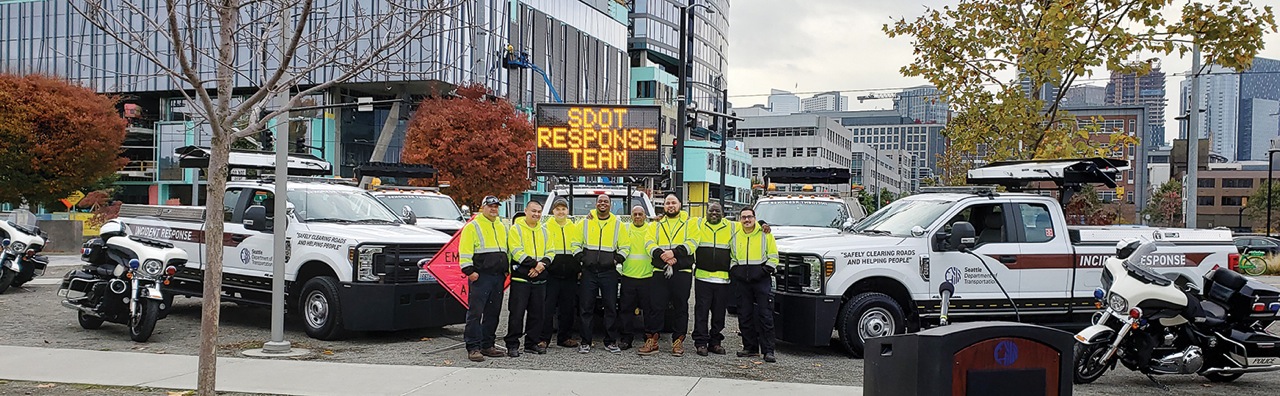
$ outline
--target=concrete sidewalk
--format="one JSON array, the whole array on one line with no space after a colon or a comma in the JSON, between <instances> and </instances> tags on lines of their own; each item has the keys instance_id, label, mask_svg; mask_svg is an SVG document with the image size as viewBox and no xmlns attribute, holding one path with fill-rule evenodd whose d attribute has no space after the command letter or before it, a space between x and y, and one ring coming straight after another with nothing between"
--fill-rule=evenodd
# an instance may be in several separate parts
<instances>
[{"instance_id":1,"label":"concrete sidewalk","mask_svg":"<svg viewBox=\"0 0 1280 396\"><path fill-rule=\"evenodd\" d=\"M853 387L689 377L452 367L380 365L238 358L218 358L218 391L299 395L404 395L479 394L652 396L657 395L725 395L740 396L789 394L811 396L838 395L843 396L862 395L861 388ZM28 381L178 389L195 389L198 358L193 356L5 346L0 346L0 379Z\"/></svg>"}]
</instances>

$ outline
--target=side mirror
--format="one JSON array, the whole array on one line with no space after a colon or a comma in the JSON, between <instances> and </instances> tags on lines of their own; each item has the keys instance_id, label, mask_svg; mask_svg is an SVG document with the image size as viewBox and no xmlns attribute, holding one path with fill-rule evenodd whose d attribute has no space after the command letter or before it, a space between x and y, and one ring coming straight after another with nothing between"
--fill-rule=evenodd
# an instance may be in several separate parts
<instances>
[{"instance_id":1,"label":"side mirror","mask_svg":"<svg viewBox=\"0 0 1280 396\"><path fill-rule=\"evenodd\" d=\"M471 217L471 212L470 208L466 205L461 206L462 217L463 215L463 220L468 219Z\"/></svg>"},{"instance_id":2,"label":"side mirror","mask_svg":"<svg viewBox=\"0 0 1280 396\"><path fill-rule=\"evenodd\" d=\"M407 224L411 225L415 225L417 217L412 208L407 205L405 205L402 210L402 214L401 214L403 221Z\"/></svg>"},{"instance_id":3,"label":"side mirror","mask_svg":"<svg viewBox=\"0 0 1280 396\"><path fill-rule=\"evenodd\" d=\"M266 208L261 205L254 205L247 208L243 217L242 223L246 229L253 231L266 232L269 228L269 223L266 218Z\"/></svg>"},{"instance_id":4,"label":"side mirror","mask_svg":"<svg viewBox=\"0 0 1280 396\"><path fill-rule=\"evenodd\" d=\"M919 237L923 236L926 232L926 231L923 227L916 225L918 226L913 226L911 230L911 233L913 237Z\"/></svg>"},{"instance_id":5,"label":"side mirror","mask_svg":"<svg viewBox=\"0 0 1280 396\"><path fill-rule=\"evenodd\" d=\"M855 223L851 218L845 220L842 225L842 230L848 231L848 230L852 229Z\"/></svg>"},{"instance_id":6,"label":"side mirror","mask_svg":"<svg viewBox=\"0 0 1280 396\"><path fill-rule=\"evenodd\" d=\"M975 229L971 223L961 221L953 224L948 247L959 251L967 251L973 249L976 245L977 241Z\"/></svg>"}]
</instances>

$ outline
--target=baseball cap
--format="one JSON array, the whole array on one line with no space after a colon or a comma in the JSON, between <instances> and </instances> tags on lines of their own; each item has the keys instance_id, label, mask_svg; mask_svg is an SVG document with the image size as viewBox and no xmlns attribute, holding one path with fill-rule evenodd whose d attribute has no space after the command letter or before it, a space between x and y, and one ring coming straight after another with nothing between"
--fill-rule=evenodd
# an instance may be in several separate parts
<instances>
[{"instance_id":1,"label":"baseball cap","mask_svg":"<svg viewBox=\"0 0 1280 396\"><path fill-rule=\"evenodd\" d=\"M487 196L483 198L482 202L482 206L499 205L500 201L494 196Z\"/></svg>"},{"instance_id":2,"label":"baseball cap","mask_svg":"<svg viewBox=\"0 0 1280 396\"><path fill-rule=\"evenodd\" d=\"M560 207L562 206L566 208L568 207L568 203L566 199L561 198L557 198L553 203L552 205L552 209L555 209L556 207Z\"/></svg>"}]
</instances>

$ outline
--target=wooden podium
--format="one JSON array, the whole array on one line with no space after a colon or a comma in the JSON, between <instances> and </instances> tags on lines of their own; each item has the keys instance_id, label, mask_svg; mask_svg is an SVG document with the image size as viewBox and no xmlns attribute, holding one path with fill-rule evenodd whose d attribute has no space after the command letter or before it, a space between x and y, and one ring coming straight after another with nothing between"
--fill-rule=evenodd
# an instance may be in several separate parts
<instances>
[{"instance_id":1,"label":"wooden podium","mask_svg":"<svg viewBox=\"0 0 1280 396\"><path fill-rule=\"evenodd\" d=\"M1009 322L975 322L942 326L913 334L876 338L868 341L865 348L864 393L869 396L927 395L1038 396L1070 396L1072 391L1073 337L1070 333L1041 326Z\"/></svg>"}]
</instances>

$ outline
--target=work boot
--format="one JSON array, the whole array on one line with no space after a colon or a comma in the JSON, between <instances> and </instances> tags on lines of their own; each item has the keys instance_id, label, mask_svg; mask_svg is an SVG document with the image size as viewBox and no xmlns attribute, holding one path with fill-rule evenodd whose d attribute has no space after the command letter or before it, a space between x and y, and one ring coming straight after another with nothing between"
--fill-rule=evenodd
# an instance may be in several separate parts
<instances>
[{"instance_id":1,"label":"work boot","mask_svg":"<svg viewBox=\"0 0 1280 396\"><path fill-rule=\"evenodd\" d=\"M564 341L557 344L561 347L568 348L576 348L580 345L578 341L573 339L569 339L569 340Z\"/></svg>"},{"instance_id":2,"label":"work boot","mask_svg":"<svg viewBox=\"0 0 1280 396\"><path fill-rule=\"evenodd\" d=\"M658 334L647 334L645 343L637 351L637 355L649 356L657 353L659 349L658 342Z\"/></svg>"},{"instance_id":3,"label":"work boot","mask_svg":"<svg viewBox=\"0 0 1280 396\"><path fill-rule=\"evenodd\" d=\"M506 355L506 354L499 350L495 347L488 347L490 348L483 349L478 352L487 357L502 357Z\"/></svg>"},{"instance_id":4,"label":"work boot","mask_svg":"<svg viewBox=\"0 0 1280 396\"><path fill-rule=\"evenodd\" d=\"M709 352L707 346L697 346L696 349L696 353L700 356L708 356Z\"/></svg>"},{"instance_id":5,"label":"work boot","mask_svg":"<svg viewBox=\"0 0 1280 396\"><path fill-rule=\"evenodd\" d=\"M719 355L724 355L726 354L726 350L720 345L713 345L708 348L710 353L718 354Z\"/></svg>"},{"instance_id":6,"label":"work boot","mask_svg":"<svg viewBox=\"0 0 1280 396\"><path fill-rule=\"evenodd\" d=\"M764 354L763 360L766 362L772 363L776 362L776 359L774 353L770 352Z\"/></svg>"},{"instance_id":7,"label":"work boot","mask_svg":"<svg viewBox=\"0 0 1280 396\"><path fill-rule=\"evenodd\" d=\"M624 342L622 342L617 346L622 350L628 350L632 348L633 346L632 342L628 341Z\"/></svg>"},{"instance_id":8,"label":"work boot","mask_svg":"<svg viewBox=\"0 0 1280 396\"><path fill-rule=\"evenodd\" d=\"M672 356L678 357L682 357L684 353L684 349L683 342L686 337L682 335L678 337L673 340L672 349Z\"/></svg>"},{"instance_id":9,"label":"work boot","mask_svg":"<svg viewBox=\"0 0 1280 396\"><path fill-rule=\"evenodd\" d=\"M506 355L512 358L516 358L520 356L521 354L519 347L509 347L508 346Z\"/></svg>"},{"instance_id":10,"label":"work boot","mask_svg":"<svg viewBox=\"0 0 1280 396\"><path fill-rule=\"evenodd\" d=\"M472 350L468 352L468 357L470 361L477 362L483 362L485 359L484 355L478 350Z\"/></svg>"},{"instance_id":11,"label":"work boot","mask_svg":"<svg viewBox=\"0 0 1280 396\"><path fill-rule=\"evenodd\" d=\"M525 350L527 352L536 354L541 355L546 354L547 348L547 342L541 342L535 345L526 345Z\"/></svg>"}]
</instances>

